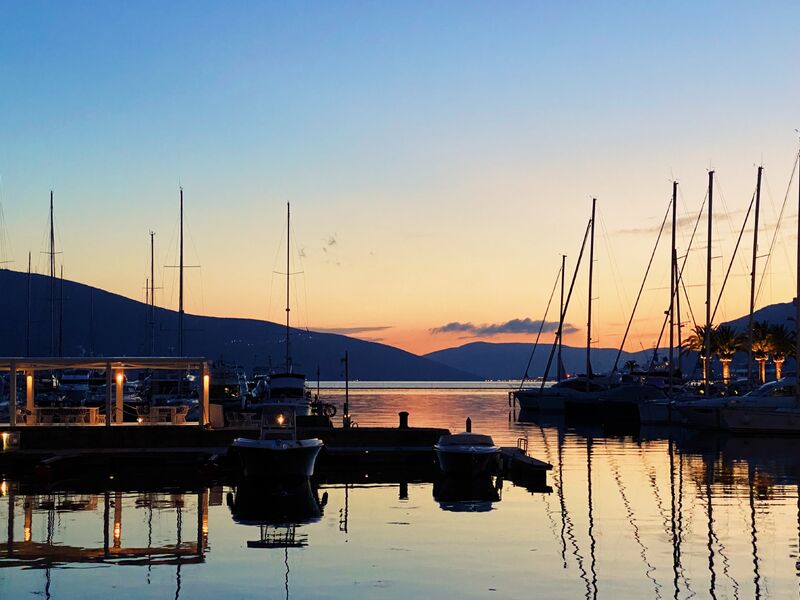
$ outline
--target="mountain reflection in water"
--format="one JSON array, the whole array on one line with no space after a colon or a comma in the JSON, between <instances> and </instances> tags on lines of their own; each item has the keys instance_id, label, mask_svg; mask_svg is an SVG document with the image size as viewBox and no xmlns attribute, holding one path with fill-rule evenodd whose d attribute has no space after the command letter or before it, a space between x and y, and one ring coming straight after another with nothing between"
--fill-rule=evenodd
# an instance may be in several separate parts
<instances>
[{"instance_id":1,"label":"mountain reflection in water","mask_svg":"<svg viewBox=\"0 0 800 600\"><path fill-rule=\"evenodd\" d=\"M534 595L547 598L738 598L797 597L800 592L800 439L736 437L678 429L647 428L610 433L600 428L509 412L504 390L445 391L361 390L350 397L351 410L361 424L396 426L399 410L409 410L411 425L436 425L460 431L468 415L476 432L491 434L499 445L515 445L517 438L527 438L531 454L553 464L546 490L531 491L503 480L449 481L431 472L333 474L291 489L254 487L225 481L148 489L146 482L119 478L78 488L73 483L42 488L30 480L0 482L0 597L91 598L333 598L528 598Z\"/></svg>"}]
</instances>

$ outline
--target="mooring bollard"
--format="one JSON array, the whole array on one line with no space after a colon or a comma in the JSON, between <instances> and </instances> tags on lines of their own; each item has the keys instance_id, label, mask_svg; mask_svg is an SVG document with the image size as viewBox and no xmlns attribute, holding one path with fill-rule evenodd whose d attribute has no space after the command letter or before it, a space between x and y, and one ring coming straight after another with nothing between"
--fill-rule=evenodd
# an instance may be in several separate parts
<instances>
[{"instance_id":1,"label":"mooring bollard","mask_svg":"<svg viewBox=\"0 0 800 600\"><path fill-rule=\"evenodd\" d=\"M471 433L471 425L472 427L471 418L469 417L467 417L466 422L466 431L467 433Z\"/></svg>"},{"instance_id":2,"label":"mooring bollard","mask_svg":"<svg viewBox=\"0 0 800 600\"><path fill-rule=\"evenodd\" d=\"M409 413L406 411L402 411L398 413L399 415L399 429L409 429L408 421Z\"/></svg>"}]
</instances>

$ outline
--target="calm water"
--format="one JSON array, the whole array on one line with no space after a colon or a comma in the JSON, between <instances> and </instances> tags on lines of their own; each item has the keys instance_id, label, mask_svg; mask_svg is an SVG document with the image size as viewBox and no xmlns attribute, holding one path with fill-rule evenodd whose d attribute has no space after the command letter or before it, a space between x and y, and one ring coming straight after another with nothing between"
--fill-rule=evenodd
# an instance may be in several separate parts
<instances>
[{"instance_id":1,"label":"calm water","mask_svg":"<svg viewBox=\"0 0 800 600\"><path fill-rule=\"evenodd\" d=\"M504 445L526 436L532 454L555 465L548 477L551 493L533 493L505 481L499 489L447 490L428 482L320 485L289 507L264 507L262 499L222 486L186 490L62 492L41 493L7 480L0 488L0 598L361 598L797 598L800 594L800 501L800 441L720 437L677 430L645 431L624 435L605 435L600 429L510 415L504 390L359 390L351 393L351 411L360 425L396 425L399 410L409 410L411 424L463 429L463 420L471 415L475 431L488 432ZM341 391L329 389L324 395L341 402ZM464 494L484 501L457 502Z\"/></svg>"}]
</instances>

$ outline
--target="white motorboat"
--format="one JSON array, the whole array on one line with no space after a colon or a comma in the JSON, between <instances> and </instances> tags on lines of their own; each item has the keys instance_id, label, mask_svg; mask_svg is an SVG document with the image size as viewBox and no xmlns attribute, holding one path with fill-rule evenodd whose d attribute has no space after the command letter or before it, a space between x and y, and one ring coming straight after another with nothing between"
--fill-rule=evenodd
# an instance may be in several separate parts
<instances>
[{"instance_id":1,"label":"white motorboat","mask_svg":"<svg viewBox=\"0 0 800 600\"><path fill-rule=\"evenodd\" d=\"M316 458L324 444L319 438L297 439L295 412L289 407L280 404L262 405L260 434L259 439L236 438L231 445L231 452L238 457L244 477L252 481L260 480L266 483L275 479L294 478L306 478L313 475Z\"/></svg>"},{"instance_id":2,"label":"white motorboat","mask_svg":"<svg viewBox=\"0 0 800 600\"><path fill-rule=\"evenodd\" d=\"M467 432L441 436L434 447L440 469L445 475L466 476L482 476L495 474L499 464L500 448L494 444L493 440L490 436Z\"/></svg>"}]
</instances>

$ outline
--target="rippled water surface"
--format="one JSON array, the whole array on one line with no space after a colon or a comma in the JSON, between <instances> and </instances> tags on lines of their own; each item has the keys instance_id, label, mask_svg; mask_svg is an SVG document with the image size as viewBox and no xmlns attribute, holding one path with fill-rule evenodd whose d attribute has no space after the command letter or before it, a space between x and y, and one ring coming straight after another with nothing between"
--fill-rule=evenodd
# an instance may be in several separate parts
<instances>
[{"instance_id":1,"label":"rippled water surface","mask_svg":"<svg viewBox=\"0 0 800 600\"><path fill-rule=\"evenodd\" d=\"M326 483L300 491L289 507L225 484L186 489L119 489L112 480L102 489L48 490L5 479L0 488L0 598L409 598L797 598L800 594L800 503L798 499L800 440L726 437L677 429L605 432L600 428L512 413L504 390L357 389L350 392L350 409L358 425L397 425L399 410L409 411L411 426L438 426L460 431L468 415L475 431L490 433L501 445L515 445L518 438L527 438L531 454L554 465L547 482L551 490L531 492L508 481L465 488L393 473L386 483ZM342 390L322 392L341 406Z\"/></svg>"}]
</instances>

